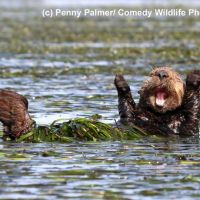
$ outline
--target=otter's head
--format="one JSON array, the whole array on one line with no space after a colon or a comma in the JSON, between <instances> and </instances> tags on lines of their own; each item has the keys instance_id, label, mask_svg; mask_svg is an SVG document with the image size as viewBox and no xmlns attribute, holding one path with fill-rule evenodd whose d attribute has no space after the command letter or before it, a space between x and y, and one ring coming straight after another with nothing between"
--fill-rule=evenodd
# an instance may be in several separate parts
<instances>
[{"instance_id":1,"label":"otter's head","mask_svg":"<svg viewBox=\"0 0 200 200\"><path fill-rule=\"evenodd\" d=\"M3 124L4 132L4 138L16 139L20 137L22 135L31 131L35 126L35 122L30 116L28 112L28 103L27 99L23 96L14 92L5 90L0 90L0 120Z\"/></svg>"},{"instance_id":2,"label":"otter's head","mask_svg":"<svg viewBox=\"0 0 200 200\"><path fill-rule=\"evenodd\" d=\"M180 75L172 69L168 67L161 67L155 69L151 71L150 76L150 78L146 81L144 83L141 89L140 94L140 104L144 105L151 108L155 111L159 113L166 113L167 111L171 111L181 106L183 99L185 89L185 85Z\"/></svg>"}]
</instances>

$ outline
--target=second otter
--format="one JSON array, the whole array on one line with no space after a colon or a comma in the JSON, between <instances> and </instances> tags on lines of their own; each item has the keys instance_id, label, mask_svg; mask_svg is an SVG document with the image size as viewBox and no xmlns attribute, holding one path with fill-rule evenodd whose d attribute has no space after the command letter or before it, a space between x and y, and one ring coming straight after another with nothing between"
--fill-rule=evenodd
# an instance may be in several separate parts
<instances>
[{"instance_id":1,"label":"second otter","mask_svg":"<svg viewBox=\"0 0 200 200\"><path fill-rule=\"evenodd\" d=\"M115 81L115 85L118 92L120 123L130 125L133 124L138 126L144 130L149 133L156 134L169 135L173 134L186 135L193 135L199 132L200 104L200 70L195 70L187 76L186 83L182 80L180 75L172 69L168 67L161 67L153 70L150 74L150 78L146 81L144 83L140 91L140 99L138 104L135 103L132 97L129 85L127 83L122 75L116 75Z\"/></svg>"}]
</instances>

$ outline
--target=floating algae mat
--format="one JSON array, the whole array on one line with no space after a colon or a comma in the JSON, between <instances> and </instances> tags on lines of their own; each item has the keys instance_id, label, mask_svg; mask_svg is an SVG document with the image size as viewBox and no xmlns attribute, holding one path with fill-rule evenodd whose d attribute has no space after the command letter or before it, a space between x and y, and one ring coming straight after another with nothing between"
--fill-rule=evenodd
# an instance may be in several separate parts
<instances>
[{"instance_id":1,"label":"floating algae mat","mask_svg":"<svg viewBox=\"0 0 200 200\"><path fill-rule=\"evenodd\" d=\"M40 142L44 141L49 142L62 142L85 141L94 141L117 140L125 140L138 139L145 136L147 134L137 127L125 128L127 129L123 130L117 127L114 127L111 125L100 122L95 119L78 118L71 120L65 122L59 123L60 119L55 121L49 126L39 126L32 131L22 136L16 141L21 142L23 141L28 142Z\"/></svg>"}]
</instances>

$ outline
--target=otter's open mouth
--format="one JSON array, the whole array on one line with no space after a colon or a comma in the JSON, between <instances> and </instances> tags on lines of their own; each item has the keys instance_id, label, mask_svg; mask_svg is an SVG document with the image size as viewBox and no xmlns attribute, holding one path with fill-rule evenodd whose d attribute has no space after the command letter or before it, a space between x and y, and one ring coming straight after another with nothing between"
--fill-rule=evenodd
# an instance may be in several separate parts
<instances>
[{"instance_id":1,"label":"otter's open mouth","mask_svg":"<svg viewBox=\"0 0 200 200\"><path fill-rule=\"evenodd\" d=\"M168 96L167 92L165 90L161 89L162 90L157 90L155 93L156 102L155 102L157 106L162 107L163 107Z\"/></svg>"}]
</instances>

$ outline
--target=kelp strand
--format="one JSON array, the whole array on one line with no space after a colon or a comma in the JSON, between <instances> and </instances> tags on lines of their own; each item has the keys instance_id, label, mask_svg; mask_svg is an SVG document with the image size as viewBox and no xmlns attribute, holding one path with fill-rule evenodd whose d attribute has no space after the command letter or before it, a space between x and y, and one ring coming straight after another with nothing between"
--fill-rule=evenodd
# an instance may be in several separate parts
<instances>
[{"instance_id":1,"label":"kelp strand","mask_svg":"<svg viewBox=\"0 0 200 200\"><path fill-rule=\"evenodd\" d=\"M50 126L39 126L30 132L22 136L16 141L20 142L24 141L25 142L62 142L87 141L95 141L118 140L128 140L139 139L147 135L147 134L136 126L123 128L114 127L111 125L103 123L92 118L90 119L83 118L79 118L71 120L60 122L62 120L57 120L53 122Z\"/></svg>"}]
</instances>

